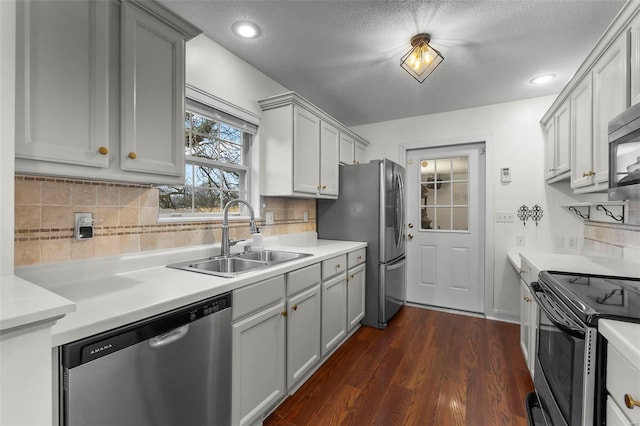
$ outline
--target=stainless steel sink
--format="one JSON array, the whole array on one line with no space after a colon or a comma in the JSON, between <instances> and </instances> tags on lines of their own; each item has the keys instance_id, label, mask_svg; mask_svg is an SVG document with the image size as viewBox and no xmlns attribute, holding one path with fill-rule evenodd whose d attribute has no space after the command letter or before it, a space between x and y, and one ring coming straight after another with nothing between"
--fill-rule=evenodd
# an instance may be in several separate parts
<instances>
[{"instance_id":1,"label":"stainless steel sink","mask_svg":"<svg viewBox=\"0 0 640 426\"><path fill-rule=\"evenodd\" d=\"M264 251L241 253L228 256L217 256L209 258L171 264L166 267L230 278L246 273L268 268L275 265L305 257L311 256L311 254L303 253L269 250L262 250Z\"/></svg>"}]
</instances>

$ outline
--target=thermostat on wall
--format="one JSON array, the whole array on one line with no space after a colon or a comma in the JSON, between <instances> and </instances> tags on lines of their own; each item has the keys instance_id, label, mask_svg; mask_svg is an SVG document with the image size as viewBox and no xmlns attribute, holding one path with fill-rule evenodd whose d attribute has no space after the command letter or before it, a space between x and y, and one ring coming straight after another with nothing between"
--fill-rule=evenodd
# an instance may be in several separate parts
<instances>
[{"instance_id":1,"label":"thermostat on wall","mask_svg":"<svg viewBox=\"0 0 640 426\"><path fill-rule=\"evenodd\" d=\"M510 168L501 168L501 172L500 174L502 183L510 183L511 181L511 175Z\"/></svg>"}]
</instances>

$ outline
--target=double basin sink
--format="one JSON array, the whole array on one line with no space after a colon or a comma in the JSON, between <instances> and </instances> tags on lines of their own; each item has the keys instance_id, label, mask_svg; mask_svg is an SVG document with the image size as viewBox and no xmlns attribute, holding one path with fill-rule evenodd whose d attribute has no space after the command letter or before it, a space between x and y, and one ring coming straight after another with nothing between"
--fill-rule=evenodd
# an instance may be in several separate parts
<instances>
[{"instance_id":1,"label":"double basin sink","mask_svg":"<svg viewBox=\"0 0 640 426\"><path fill-rule=\"evenodd\" d=\"M266 269L275 265L310 256L311 254L304 253L270 250L262 250L264 251L248 252L235 254L228 256L218 256L167 265L167 267L212 275L222 277L232 278L242 274L256 271Z\"/></svg>"}]
</instances>

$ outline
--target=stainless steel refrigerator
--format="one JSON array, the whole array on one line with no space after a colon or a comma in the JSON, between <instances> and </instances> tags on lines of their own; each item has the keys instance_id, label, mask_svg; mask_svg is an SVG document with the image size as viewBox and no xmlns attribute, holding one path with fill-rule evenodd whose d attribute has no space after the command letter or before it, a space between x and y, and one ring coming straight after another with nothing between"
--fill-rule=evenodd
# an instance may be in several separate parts
<instances>
[{"instance_id":1,"label":"stainless steel refrigerator","mask_svg":"<svg viewBox=\"0 0 640 426\"><path fill-rule=\"evenodd\" d=\"M404 186L405 172L403 167L389 160L373 160L366 164L340 166L339 198L335 200L319 200L317 214L318 238L359 241L368 242L366 267L365 314L362 324L383 329L387 326L389 320L400 308L406 299L405 282L406 273L405 250Z\"/></svg>"}]
</instances>

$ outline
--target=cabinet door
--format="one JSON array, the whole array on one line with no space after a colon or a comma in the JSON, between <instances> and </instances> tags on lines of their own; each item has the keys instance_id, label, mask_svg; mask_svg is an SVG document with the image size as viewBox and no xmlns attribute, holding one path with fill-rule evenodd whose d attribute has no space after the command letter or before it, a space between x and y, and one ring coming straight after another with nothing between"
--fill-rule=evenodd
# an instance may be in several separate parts
<instances>
[{"instance_id":1,"label":"cabinet door","mask_svg":"<svg viewBox=\"0 0 640 426\"><path fill-rule=\"evenodd\" d=\"M21 158L94 167L109 167L108 149L110 138L117 136L109 134L108 82L109 78L109 2L83 1L19 1L16 5L17 20L16 127L16 157Z\"/></svg>"},{"instance_id":2,"label":"cabinet door","mask_svg":"<svg viewBox=\"0 0 640 426\"><path fill-rule=\"evenodd\" d=\"M320 149L319 136L320 138L320 119L316 116L308 111L296 105L294 108L294 138L293 167L293 191L312 194L318 194L319 179L320 173L319 167Z\"/></svg>"},{"instance_id":3,"label":"cabinet door","mask_svg":"<svg viewBox=\"0 0 640 426\"><path fill-rule=\"evenodd\" d=\"M543 129L545 144L545 179L548 180L556 176L555 169L555 122L553 117L551 117L548 122L544 125Z\"/></svg>"},{"instance_id":4,"label":"cabinet door","mask_svg":"<svg viewBox=\"0 0 640 426\"><path fill-rule=\"evenodd\" d=\"M319 362L321 355L320 347L321 343L321 295L319 284L288 300L287 344L287 387L290 389L302 378Z\"/></svg>"},{"instance_id":5,"label":"cabinet door","mask_svg":"<svg viewBox=\"0 0 640 426\"><path fill-rule=\"evenodd\" d=\"M322 357L331 352L346 336L347 314L347 306L346 275L344 273L322 284Z\"/></svg>"},{"instance_id":6,"label":"cabinet door","mask_svg":"<svg viewBox=\"0 0 640 426\"><path fill-rule=\"evenodd\" d=\"M554 167L556 176L564 173L570 171L571 151L571 137L570 102L566 101L555 114L556 137L555 141L554 160Z\"/></svg>"},{"instance_id":7,"label":"cabinet door","mask_svg":"<svg viewBox=\"0 0 640 426\"><path fill-rule=\"evenodd\" d=\"M628 31L629 46L630 54L630 106L640 102L640 15L636 15L632 24Z\"/></svg>"},{"instance_id":8,"label":"cabinet door","mask_svg":"<svg viewBox=\"0 0 640 426\"><path fill-rule=\"evenodd\" d=\"M360 164L365 162L365 159L366 145L357 141L356 140L355 151L355 162L356 164Z\"/></svg>"},{"instance_id":9,"label":"cabinet door","mask_svg":"<svg viewBox=\"0 0 640 426\"><path fill-rule=\"evenodd\" d=\"M267 411L282 399L285 395L285 310L284 303L280 303L242 321L232 324L233 348L232 387L232 426L254 424Z\"/></svg>"},{"instance_id":10,"label":"cabinet door","mask_svg":"<svg viewBox=\"0 0 640 426\"><path fill-rule=\"evenodd\" d=\"M348 273L347 288L347 322L348 330L352 329L359 324L360 320L364 317L365 313L365 264L360 265L360 266L350 269Z\"/></svg>"},{"instance_id":11,"label":"cabinet door","mask_svg":"<svg viewBox=\"0 0 640 426\"><path fill-rule=\"evenodd\" d=\"M608 122L615 116L625 110L627 103L627 65L626 37L620 37L604 54L595 64L593 72L593 88L594 104L593 115L594 127L593 132L594 176L594 184L608 181Z\"/></svg>"},{"instance_id":12,"label":"cabinet door","mask_svg":"<svg viewBox=\"0 0 640 426\"><path fill-rule=\"evenodd\" d=\"M355 139L348 135L341 133L340 136L340 163L347 165L355 163L354 155L355 147Z\"/></svg>"},{"instance_id":13,"label":"cabinet door","mask_svg":"<svg viewBox=\"0 0 640 426\"><path fill-rule=\"evenodd\" d=\"M128 3L122 3L122 35L121 46L123 54L121 105L121 166L123 170L151 173L180 177L184 175L184 90L185 82L184 69L185 45L184 36L159 20Z\"/></svg>"},{"instance_id":14,"label":"cabinet door","mask_svg":"<svg viewBox=\"0 0 640 426\"><path fill-rule=\"evenodd\" d=\"M337 196L339 192L339 156L340 134L337 128L330 124L325 122L321 122L320 144L320 195Z\"/></svg>"},{"instance_id":15,"label":"cabinet door","mask_svg":"<svg viewBox=\"0 0 640 426\"><path fill-rule=\"evenodd\" d=\"M531 371L531 360L529 355L530 353L530 336L531 330L530 307L531 294L528 287L524 281L520 280L521 293L520 304L520 345L526 363Z\"/></svg>"},{"instance_id":16,"label":"cabinet door","mask_svg":"<svg viewBox=\"0 0 640 426\"><path fill-rule=\"evenodd\" d=\"M593 169L592 151L593 143L592 107L593 103L592 92L592 83L591 76L589 73L583 80L574 90L571 96L571 122L572 130L571 134L572 156L571 179L571 187L576 188L591 184L592 180L589 171Z\"/></svg>"}]
</instances>

